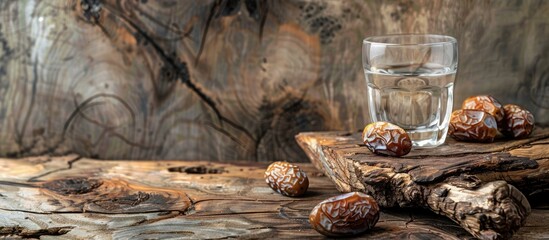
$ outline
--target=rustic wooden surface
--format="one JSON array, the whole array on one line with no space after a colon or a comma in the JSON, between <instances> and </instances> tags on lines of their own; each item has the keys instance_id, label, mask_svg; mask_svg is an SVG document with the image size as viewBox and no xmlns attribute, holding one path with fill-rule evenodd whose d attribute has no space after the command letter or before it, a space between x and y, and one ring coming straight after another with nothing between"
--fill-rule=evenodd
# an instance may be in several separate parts
<instances>
[{"instance_id":1,"label":"rustic wooden surface","mask_svg":"<svg viewBox=\"0 0 549 240\"><path fill-rule=\"evenodd\" d=\"M330 177L340 191L362 191L372 195L382 207L407 206L424 207L455 221L475 236L484 239L507 239L519 228L529 213L530 205L524 195L534 200L541 198L537 202L543 202L546 197L538 194L546 194L549 189L549 128L536 128L529 138L517 140L499 138L493 143L476 143L458 142L449 138L443 146L429 149L413 149L408 155L398 158L375 155L368 150L361 141L361 133L337 132L322 132L300 133L296 138L315 166ZM549 224L546 230L545 237L549 237ZM508 184L512 184L520 189L522 193L513 186Z\"/></svg>"},{"instance_id":2,"label":"rustic wooden surface","mask_svg":"<svg viewBox=\"0 0 549 240\"><path fill-rule=\"evenodd\" d=\"M234 238L325 238L308 226L308 215L313 206L324 199L339 193L329 179L308 163L299 164L310 176L310 189L303 198L291 198L282 196L272 191L264 182L263 175L266 164L244 162L228 163L165 161L102 161L83 158L75 155L61 157L38 157L19 159L0 159L0 223L0 238L31 238L102 239L199 238L217 239ZM383 209L380 220L373 230L358 238L367 239L472 239L471 235L451 221L422 209L409 208L403 209ZM549 237L549 228L545 220L549 215L549 209L534 209L525 226L516 234L514 239L542 239Z\"/></svg>"},{"instance_id":3,"label":"rustic wooden surface","mask_svg":"<svg viewBox=\"0 0 549 240\"><path fill-rule=\"evenodd\" d=\"M190 1L80 0L17 1L0 1L0 144L0 155L12 157L75 153L83 156L110 159L182 159L271 161L283 159L300 162L308 161L293 139L298 132L318 130L345 130L362 128L368 121L364 78L361 66L361 41L365 36L407 32L449 34L459 40L460 58L455 96L456 107L466 96L483 93L492 94L503 102L520 104L531 110L539 123L549 123L549 34L549 1L540 0L462 1L447 0L435 1L383 0L365 1L295 0L287 1L241 0Z\"/></svg>"}]
</instances>

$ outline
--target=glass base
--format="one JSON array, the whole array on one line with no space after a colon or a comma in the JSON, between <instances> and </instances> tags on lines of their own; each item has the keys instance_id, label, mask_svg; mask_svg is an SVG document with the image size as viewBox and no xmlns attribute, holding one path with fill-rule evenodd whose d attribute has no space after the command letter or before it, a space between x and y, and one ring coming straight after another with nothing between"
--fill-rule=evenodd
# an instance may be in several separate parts
<instances>
[{"instance_id":1,"label":"glass base","mask_svg":"<svg viewBox=\"0 0 549 240\"><path fill-rule=\"evenodd\" d=\"M435 128L436 129L407 130L406 131L412 140L412 144L414 148L433 148L442 145L445 141L447 134L448 128L441 129Z\"/></svg>"}]
</instances>

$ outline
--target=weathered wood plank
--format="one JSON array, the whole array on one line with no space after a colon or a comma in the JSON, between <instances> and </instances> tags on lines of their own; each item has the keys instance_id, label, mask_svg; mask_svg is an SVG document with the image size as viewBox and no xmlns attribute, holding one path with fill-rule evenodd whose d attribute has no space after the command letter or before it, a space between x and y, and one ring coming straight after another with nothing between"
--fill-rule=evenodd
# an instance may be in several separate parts
<instances>
[{"instance_id":1,"label":"weathered wood plank","mask_svg":"<svg viewBox=\"0 0 549 240\"><path fill-rule=\"evenodd\" d=\"M317 132L303 133L295 136L316 167L326 173L342 192L361 191L371 194L383 207L406 206L424 207L453 220L477 237L484 239L507 239L522 225L530 212L530 205L524 194L508 183L514 184L528 196L535 199L537 194L545 192L549 187L549 168L546 163L549 159L549 150L547 146L549 135L549 128L537 128L531 138L518 140L502 139L490 144L459 142L449 138L445 145L437 148L413 150L410 154L399 158L375 155L363 146L360 133L330 132Z\"/></svg>"},{"instance_id":2,"label":"weathered wood plank","mask_svg":"<svg viewBox=\"0 0 549 240\"><path fill-rule=\"evenodd\" d=\"M310 191L302 198L288 198L275 193L264 183L263 174L266 165L239 162L231 164L225 163L166 161L157 162L149 161L101 161L83 158L76 160L74 156L63 158L49 158L9 159L0 159L0 165L7 166L0 177L0 237L16 237L76 239L114 239L181 238L283 238L294 239L298 237L324 238L309 226L308 213L321 200L339 193L329 179L309 164L299 164L310 176ZM471 235L451 221L422 209L383 209L380 221L372 231L359 237L365 239L399 238L418 239L472 239ZM517 239L540 239L548 234L546 226L540 225L539 218L549 216L548 210L533 210L534 221L528 221L523 229L516 234ZM74 191L90 184L85 184L85 178L106 182L119 179L129 185L116 185L111 192L105 192L100 197L101 187L89 188L85 191ZM187 197L192 201L189 209L177 209L167 201L152 202L158 196L166 196L165 192L172 193L182 201ZM94 200L110 197L113 205L103 204L101 210L66 205L69 200L90 205L97 204ZM59 181L71 182L72 185L56 185L57 192L53 193L43 187ZM132 192L124 191L129 186L138 189L142 201L133 201ZM23 168L43 170L31 174L24 172Z\"/></svg>"},{"instance_id":3,"label":"weathered wood plank","mask_svg":"<svg viewBox=\"0 0 549 240\"><path fill-rule=\"evenodd\" d=\"M549 2L541 0L465 1L441 0L345 1L315 0L258 1L252 0L167 1L63 0L39 1L0 1L0 144L0 155L12 157L38 155L45 153L62 155L70 152L107 159L167 159L248 160L267 161L283 159L298 162L308 161L292 138L302 131L360 129L368 122L365 85L361 64L361 41L365 36L408 32L449 34L459 40L460 60L455 94L456 106L469 95L490 93L505 103L517 103L531 110L539 123L549 124L548 44Z\"/></svg>"}]
</instances>

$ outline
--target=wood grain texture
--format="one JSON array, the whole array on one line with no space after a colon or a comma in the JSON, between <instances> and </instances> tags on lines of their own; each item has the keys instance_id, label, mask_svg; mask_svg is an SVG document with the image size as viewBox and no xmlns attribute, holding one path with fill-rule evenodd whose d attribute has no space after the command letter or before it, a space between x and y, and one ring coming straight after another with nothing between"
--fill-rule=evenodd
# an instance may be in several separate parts
<instances>
[{"instance_id":1,"label":"wood grain texture","mask_svg":"<svg viewBox=\"0 0 549 240\"><path fill-rule=\"evenodd\" d=\"M39 157L18 159L0 159L0 165L7 166L0 176L0 237L15 238L98 239L142 239L161 238L194 239L243 238L282 238L291 239L300 238L325 239L310 227L308 221L308 214L316 204L329 197L339 194L332 182L309 163L298 164L307 173L311 183L308 193L302 198L285 197L274 192L264 182L263 173L267 165L242 162L228 163L165 161L102 161L70 156L62 158ZM359 236L364 239L472 239L471 235L454 223L445 218L421 209L408 209L387 208L382 210L380 220L371 231ZM549 231L543 219L549 216L549 210L534 209L525 226L515 235L515 239L542 239L548 237ZM102 192L103 184L115 184L107 186L118 191ZM118 189L139 189L137 193ZM191 199L191 204L186 208L186 199ZM67 205L69 201L84 203ZM97 186L92 181L104 183Z\"/></svg>"},{"instance_id":2,"label":"wood grain texture","mask_svg":"<svg viewBox=\"0 0 549 240\"><path fill-rule=\"evenodd\" d=\"M450 218L476 237L483 239L509 239L523 224L530 212L530 205L526 197L542 202L545 197L540 193L546 193L549 188L548 179L549 168L546 163L549 158L547 147L549 136L549 128L537 128L529 139L514 140L501 138L491 144L481 143L457 142L450 138L445 145L435 149L415 149L408 155L399 158L375 155L363 145L360 133L336 132L321 132L301 133L295 137L307 154L314 165L332 179L341 192L362 191L372 195L382 207L408 206L423 207Z\"/></svg>"},{"instance_id":3,"label":"wood grain texture","mask_svg":"<svg viewBox=\"0 0 549 240\"><path fill-rule=\"evenodd\" d=\"M504 103L516 103L530 109L540 124L549 124L549 71L548 44L549 2L541 0L467 1L390 0L362 1L296 0L274 1L252 0L168 1L61 0L43 1L1 1L0 6L0 145L0 155L15 157L32 155L77 153L82 156L109 159L182 159L271 161L275 160L308 161L292 137L299 132L318 130L352 130L361 128L369 121L361 59L361 41L366 36L407 32L455 35L459 42L460 58L455 97L457 107L466 96L484 93L493 95Z\"/></svg>"}]
</instances>

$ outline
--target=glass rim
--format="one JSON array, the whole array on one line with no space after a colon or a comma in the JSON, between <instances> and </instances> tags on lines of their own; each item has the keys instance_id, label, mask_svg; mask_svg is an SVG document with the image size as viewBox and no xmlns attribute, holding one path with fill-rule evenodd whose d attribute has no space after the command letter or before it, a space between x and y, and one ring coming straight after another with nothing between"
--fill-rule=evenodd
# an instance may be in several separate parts
<instances>
[{"instance_id":1,"label":"glass rim","mask_svg":"<svg viewBox=\"0 0 549 240\"><path fill-rule=\"evenodd\" d=\"M367 37L363 40L363 44L387 45L394 46L414 46L421 45L425 46L434 45L457 44L456 38L447 35L433 34L418 34L412 33L410 34L392 34L372 36ZM419 43L392 43L379 41L374 40L378 38L395 37L412 37L414 36L420 36L431 37L440 39L440 41L429 42Z\"/></svg>"}]
</instances>

